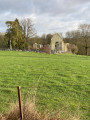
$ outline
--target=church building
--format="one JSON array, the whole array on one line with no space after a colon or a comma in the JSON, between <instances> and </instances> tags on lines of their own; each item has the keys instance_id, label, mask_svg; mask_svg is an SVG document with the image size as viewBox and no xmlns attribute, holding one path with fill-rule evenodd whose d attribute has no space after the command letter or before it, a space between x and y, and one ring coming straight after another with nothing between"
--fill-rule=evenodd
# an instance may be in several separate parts
<instances>
[{"instance_id":1,"label":"church building","mask_svg":"<svg viewBox=\"0 0 90 120\"><path fill-rule=\"evenodd\" d=\"M56 35L55 33L51 39L50 48L51 46L51 51L54 52L68 52L68 47L69 43L64 43L63 39L61 35L57 33Z\"/></svg>"},{"instance_id":2,"label":"church building","mask_svg":"<svg viewBox=\"0 0 90 120\"><path fill-rule=\"evenodd\" d=\"M49 42L48 47L50 47L51 51L51 53L63 53L68 52L68 49L69 43L65 43L61 35L57 33L55 34L51 37L50 44ZM37 50L43 47L43 45L41 44L34 43L33 46L33 48Z\"/></svg>"}]
</instances>

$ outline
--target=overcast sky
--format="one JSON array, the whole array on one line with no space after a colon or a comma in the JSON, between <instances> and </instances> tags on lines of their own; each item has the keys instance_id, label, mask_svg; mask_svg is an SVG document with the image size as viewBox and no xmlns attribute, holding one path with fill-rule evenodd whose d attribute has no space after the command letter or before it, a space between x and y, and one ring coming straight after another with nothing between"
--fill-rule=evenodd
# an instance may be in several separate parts
<instances>
[{"instance_id":1,"label":"overcast sky","mask_svg":"<svg viewBox=\"0 0 90 120\"><path fill-rule=\"evenodd\" d=\"M15 20L15 18L20 18L18 19L27 18L31 18L33 22L35 25L36 31L37 29L37 34L40 35L44 33L53 33L57 32L59 33L63 32L64 33L69 30L77 29L77 27L79 24L86 23L90 24L90 0L0 0L0 32L4 32L6 31L6 27L5 22L8 20Z\"/></svg>"}]
</instances>

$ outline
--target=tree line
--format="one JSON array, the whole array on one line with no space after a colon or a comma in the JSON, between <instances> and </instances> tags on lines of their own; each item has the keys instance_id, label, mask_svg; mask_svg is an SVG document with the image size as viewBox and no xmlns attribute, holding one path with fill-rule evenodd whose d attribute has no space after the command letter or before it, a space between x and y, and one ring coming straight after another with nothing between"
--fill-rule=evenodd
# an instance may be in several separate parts
<instances>
[{"instance_id":1,"label":"tree line","mask_svg":"<svg viewBox=\"0 0 90 120\"><path fill-rule=\"evenodd\" d=\"M90 24L83 24L79 25L77 30L70 31L66 32L66 35L64 41L69 43L72 44L76 45L78 49L78 52L77 53L81 55L90 55Z\"/></svg>"},{"instance_id":2,"label":"tree line","mask_svg":"<svg viewBox=\"0 0 90 120\"><path fill-rule=\"evenodd\" d=\"M15 50L16 49L21 50L25 50L32 49L33 44L36 43L44 45L50 44L51 39L53 35L51 34L44 34L40 37L41 36L37 36L36 31L34 27L34 25L31 20L32 19L26 18L28 19L21 19L23 20L16 19L13 21L6 21L7 29L5 33L5 34L0 33L0 47L1 49L8 48L11 50ZM70 43L71 46L73 50L77 48L77 54L86 55L90 55L90 24L83 24L79 25L77 30L69 31L68 31L65 33L64 42L69 43Z\"/></svg>"},{"instance_id":3,"label":"tree line","mask_svg":"<svg viewBox=\"0 0 90 120\"><path fill-rule=\"evenodd\" d=\"M32 47L33 44L36 43L44 45L49 44L50 44L50 41L52 36L51 34L45 35L44 33L41 37L37 36L36 31L34 27L34 25L31 20L32 19L26 18L28 19L23 19L20 21L17 19L16 19L13 21L6 21L7 29L5 33L6 34L1 34L0 32L0 47L1 49L8 48L11 50L16 50L14 49L23 50L27 50Z\"/></svg>"}]
</instances>

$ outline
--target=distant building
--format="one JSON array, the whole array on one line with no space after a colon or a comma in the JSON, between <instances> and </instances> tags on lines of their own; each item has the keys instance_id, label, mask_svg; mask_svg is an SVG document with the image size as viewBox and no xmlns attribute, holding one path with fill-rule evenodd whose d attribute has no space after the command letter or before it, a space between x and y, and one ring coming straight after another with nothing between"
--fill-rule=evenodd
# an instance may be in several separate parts
<instances>
[{"instance_id":1,"label":"distant building","mask_svg":"<svg viewBox=\"0 0 90 120\"><path fill-rule=\"evenodd\" d=\"M42 48L44 46L41 44L34 43L33 45L33 49L37 50Z\"/></svg>"},{"instance_id":2,"label":"distant building","mask_svg":"<svg viewBox=\"0 0 90 120\"><path fill-rule=\"evenodd\" d=\"M68 52L68 47L69 43L64 43L63 39L61 35L57 33L56 35L55 33L51 39L50 48L51 46L51 51L54 52Z\"/></svg>"},{"instance_id":3,"label":"distant building","mask_svg":"<svg viewBox=\"0 0 90 120\"><path fill-rule=\"evenodd\" d=\"M59 53L68 52L68 47L69 43L64 43L62 36L60 34L57 33L55 34L51 37L50 45L49 43L48 46L49 47L51 48L51 53ZM42 48L43 46L43 45L35 43L33 45L33 49L37 49L35 50Z\"/></svg>"},{"instance_id":4,"label":"distant building","mask_svg":"<svg viewBox=\"0 0 90 120\"><path fill-rule=\"evenodd\" d=\"M35 43L33 45L33 49L37 49L37 45L39 44Z\"/></svg>"}]
</instances>

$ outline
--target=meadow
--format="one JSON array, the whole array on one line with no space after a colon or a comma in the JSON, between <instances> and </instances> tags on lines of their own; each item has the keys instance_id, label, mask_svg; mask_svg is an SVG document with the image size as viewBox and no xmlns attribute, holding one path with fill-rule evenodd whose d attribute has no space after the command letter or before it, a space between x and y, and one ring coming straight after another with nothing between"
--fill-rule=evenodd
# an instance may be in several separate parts
<instances>
[{"instance_id":1,"label":"meadow","mask_svg":"<svg viewBox=\"0 0 90 120\"><path fill-rule=\"evenodd\" d=\"M59 110L59 108L62 112L62 118L67 116L69 114L75 115L79 115L81 120L89 120L90 116L90 64L90 56L84 56L69 54L62 54L58 55L37 53L32 52L12 51L0 51L0 112L5 113L9 110L10 103L18 101L17 88L17 86L21 86L23 88L21 89L23 102L28 98L32 99L34 95L36 102L36 103L39 107L37 108L41 111L43 111L47 109L51 111Z\"/></svg>"}]
</instances>

